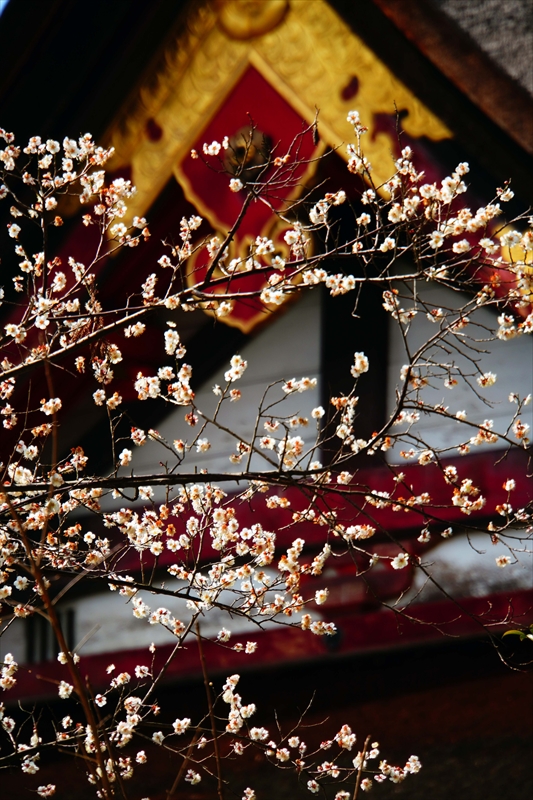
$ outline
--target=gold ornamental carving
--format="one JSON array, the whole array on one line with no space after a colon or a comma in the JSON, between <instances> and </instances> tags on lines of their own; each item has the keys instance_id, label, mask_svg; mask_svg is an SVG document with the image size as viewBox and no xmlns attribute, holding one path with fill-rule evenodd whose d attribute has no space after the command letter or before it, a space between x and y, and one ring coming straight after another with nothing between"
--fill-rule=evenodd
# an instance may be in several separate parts
<instances>
[{"instance_id":1,"label":"gold ornamental carving","mask_svg":"<svg viewBox=\"0 0 533 800\"><path fill-rule=\"evenodd\" d=\"M375 115L403 112L402 127L413 138L424 136L436 141L452 137L450 130L416 98L348 27L325 0L268 0L220 0L200 7L188 20L187 31L166 51L164 67L140 89L137 97L119 116L106 137L116 150L112 168L130 164L137 192L128 210L129 218L144 215L173 173L179 177L179 165L247 68L251 64L310 125L318 108L320 137L326 145L339 149L339 154L347 160L346 144L353 140L353 129L346 119L349 110L356 108L368 130L363 142L366 157L372 162L375 184L384 183L394 172L394 142L389 134L378 130ZM357 95L351 99L344 99L343 91L351 79L357 81ZM149 135L149 125L155 125L160 134L157 138Z\"/></svg>"},{"instance_id":2,"label":"gold ornamental carving","mask_svg":"<svg viewBox=\"0 0 533 800\"><path fill-rule=\"evenodd\" d=\"M248 39L263 35L279 25L289 8L289 0L214 0L218 13L218 23L227 36L232 39Z\"/></svg>"}]
</instances>

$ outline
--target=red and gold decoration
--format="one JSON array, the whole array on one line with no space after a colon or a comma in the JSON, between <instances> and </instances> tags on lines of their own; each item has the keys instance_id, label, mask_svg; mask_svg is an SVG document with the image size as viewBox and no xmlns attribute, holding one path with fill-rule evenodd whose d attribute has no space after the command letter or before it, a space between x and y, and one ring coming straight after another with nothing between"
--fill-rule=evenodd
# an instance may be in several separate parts
<instances>
[{"instance_id":1,"label":"red and gold decoration","mask_svg":"<svg viewBox=\"0 0 533 800\"><path fill-rule=\"evenodd\" d=\"M324 0L293 2L286 0L217 0L200 8L190 20L187 31L170 46L156 80L145 85L119 116L107 137L115 148L114 169L130 168L138 192L129 209L130 217L144 215L174 174L187 197L217 232L226 235L242 206L243 196L228 191L229 176L215 173L190 157L192 148L201 152L203 143L241 135L252 128L262 133L269 146L284 152L304 127L312 125L318 111L321 144L314 146L311 137L302 140L299 158L309 162L327 146L339 149L340 156L347 157L343 144L352 141L353 129L346 119L348 111L356 107L369 133L365 140L365 155L373 164L376 185L385 182L394 171L395 132L382 129L381 116L402 112L402 129L412 138L426 137L436 142L452 134L388 69ZM282 251L282 231L273 203L271 208L259 202L251 205L234 241L232 257L243 257L253 235L269 236ZM225 321L248 331L265 317L258 305L239 303ZM311 164L302 169L300 188L292 187L293 200L312 175ZM198 255L188 269L197 277L206 266ZM291 199L288 192L279 196L280 205ZM257 276L250 276L251 286L256 287Z\"/></svg>"}]
</instances>

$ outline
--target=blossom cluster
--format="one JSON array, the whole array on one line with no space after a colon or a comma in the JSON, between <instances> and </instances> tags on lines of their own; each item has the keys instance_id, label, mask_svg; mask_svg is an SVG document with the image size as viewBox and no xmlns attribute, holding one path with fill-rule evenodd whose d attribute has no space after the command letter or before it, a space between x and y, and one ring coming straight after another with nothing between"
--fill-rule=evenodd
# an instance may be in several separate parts
<instances>
[{"instance_id":1,"label":"blossom cluster","mask_svg":"<svg viewBox=\"0 0 533 800\"><path fill-rule=\"evenodd\" d=\"M530 444L529 397L511 389L508 417L487 411L504 379L489 355L492 343L509 349L532 333L532 221L523 216L507 225L502 206L513 198L508 185L480 209L468 209L468 165L462 161L450 175L428 184L409 146L399 152L393 176L380 187L360 144L367 128L354 110L347 115L356 139L348 148L346 187L272 205L281 188L296 191L294 152L271 155L257 181L226 167L233 146L229 138L204 144L201 155L215 161L228 180L227 191L274 209L280 231L263 228L237 242L235 231L200 237L201 216L182 217L177 237L137 283L132 275L128 298L120 308L102 292L101 254L141 245L150 238L146 218L127 214L136 189L128 179L107 179L104 167L113 152L97 147L89 134L60 142L32 137L24 148L0 128L0 198L8 207L7 239L18 264L1 339L0 409L4 431L14 444L1 463L0 598L10 626L38 614L62 638L53 598L83 581L106 586L126 605L131 622L173 642L175 660L210 639L230 658L261 659L262 630L285 624L295 637L313 635L335 644L340 567L349 566L354 587L380 574L408 583L436 538L461 537L461 525L448 526L447 513L488 535L488 541L509 548L493 557L499 575L508 575L531 531L531 510L513 497L523 496L522 476L508 476L498 497L487 491L465 458L457 468L449 459L492 447L523 450ZM362 792L386 780L397 784L421 768L415 755L401 768L380 760L377 741L352 757L357 738L347 724L313 754L298 733L283 736L251 721L258 709L238 694L239 674L229 675L214 702L225 729L215 734L211 718L159 709L155 696L161 675L155 644L130 672L109 665L107 682L89 691L78 666L79 656L60 642L56 699L75 709L56 726L56 744L95 762L87 778L101 796L146 764L146 740L188 760L183 779L194 786L209 773L205 766L225 736L232 756L254 746L275 765L293 768L313 795L327 780L358 781ZM383 309L405 354L405 365L387 376L394 401L377 431L365 420L367 382L383 368L363 341L335 342L348 356L333 396L319 374L284 373L282 349L268 355L279 370L249 415L251 350L234 353L211 394L198 390L194 381L201 369L184 315L210 313L218 326L251 303L269 315L298 293L325 291L332 298L351 295L354 317L363 316L367 285L377 286ZM93 258L83 262L51 253L46 236L37 248L29 244L28 225L62 227L63 194L77 194L85 212L83 222L99 241ZM60 386L60 369L77 381L95 416L105 424L100 467L93 468L79 441L72 396ZM29 776L39 771L39 721L29 745L2 705L0 715L10 758ZM20 659L8 653L2 662L1 689L15 690ZM168 442L155 428L163 405L175 412L178 429ZM414 540L396 540L388 523L405 515L413 521ZM428 432L428 419L456 431L441 447ZM211 474L220 450L232 471ZM142 455L154 465L149 471L137 468ZM37 789L41 797L53 796L52 784ZM483 414L472 413L476 400L484 404ZM254 789L247 787L242 798L254 800ZM349 236L340 222L352 218ZM396 459L415 462L401 470ZM354 795L341 789L336 800ZM364 464L377 467L369 478Z\"/></svg>"}]
</instances>

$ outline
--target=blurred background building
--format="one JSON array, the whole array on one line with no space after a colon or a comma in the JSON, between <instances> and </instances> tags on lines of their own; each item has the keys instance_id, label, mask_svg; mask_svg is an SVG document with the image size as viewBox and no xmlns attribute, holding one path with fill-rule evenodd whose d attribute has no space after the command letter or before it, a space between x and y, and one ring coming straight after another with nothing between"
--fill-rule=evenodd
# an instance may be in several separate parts
<instances>
[{"instance_id":1,"label":"blurred background building","mask_svg":"<svg viewBox=\"0 0 533 800\"><path fill-rule=\"evenodd\" d=\"M491 200L495 187L511 179L516 212L529 205L533 180L533 37L531 8L520 0L461 2L454 0L159 0L134 4L125 0L9 0L0 17L0 124L22 140L32 135L62 139L90 131L100 143L114 146L113 175L131 178L138 188L130 213L147 216L152 234L150 245L108 261L102 268L106 297L120 298L142 283L162 253L161 240L178 230L180 217L199 212L213 231L228 229L239 206L227 200L226 182L189 158L190 150L225 135L238 137L252 119L262 137L283 149L319 112L318 143L305 142L309 160L351 139L346 113L356 107L369 131L364 147L379 180L388 178L401 146L412 144L429 180L440 180L462 160L471 163L470 203L475 206ZM470 615L503 618L510 603L527 616L533 604L531 560L498 571L491 553L474 559L466 537L428 547L417 545L419 526L413 516L383 513L382 521L409 550L431 554L439 581L462 605L463 611L415 583L410 611L421 622L410 624L385 607L410 588L408 571L376 570L365 584L341 561L327 575L330 591L328 614L340 631L332 642L300 635L301 631L265 631L244 679L247 691L261 689L266 705L278 703L287 720L294 719L318 688L310 718L343 718L363 737L369 731L402 760L412 747L426 767L409 785L381 789L384 797L528 798L533 787L527 764L531 746L530 684L524 674L505 669ZM291 413L304 414L330 394L344 392L354 350L362 350L384 369L369 375L360 402L361 436L378 429L393 408L395 386L403 360L401 345L389 329L379 294L370 297L359 319L350 318L350 297L334 300L316 292L272 314L254 304L238 304L231 316L215 324L207 314L175 314L192 365L198 402L207 404L233 352L239 351L251 364L241 388L249 400L234 410L230 424L247 431L263 383L302 374L317 378L317 390L297 399ZM97 685L111 659L122 671L137 663L155 634L137 623L116 593L72 589L60 609L71 646L85 640L81 653ZM46 678L54 675L54 644L38 618L29 625L15 627L0 641L1 653L12 651L27 665L19 677L19 699L26 703L47 696ZM76 431L93 465L110 466L99 444L104 430L88 385L73 389L70 431ZM467 457L483 491L502 494L502 480L515 475L522 504L532 498L520 458L496 469L497 456L484 452ZM531 390L531 358L531 340L523 337L512 362L496 344L489 355L499 374L503 401L509 384L526 394ZM137 370L150 364L157 342L147 337L126 357L120 389L132 419L145 414L132 389ZM186 688L191 708L199 701L196 658L185 655L169 671L164 691L168 703ZM331 190L346 188L345 158L342 147L300 178L309 189L327 176ZM73 207L56 246L82 260L92 246ZM172 439L179 435L182 417L154 404L155 428ZM212 676L241 669L241 661L214 647L207 650ZM250 230L280 242L284 231L268 211L250 222ZM197 467L224 468L228 444L222 435ZM157 467L162 455L152 443L138 452L134 468L145 473ZM426 433L437 446L448 436L445 427L433 425ZM295 798L300 790L280 784L270 797ZM157 642L162 659L172 646L163 632ZM308 540L318 548L321 532L309 525ZM372 467L372 482L378 489L386 474ZM412 475L423 491L429 479L413 469ZM247 231L244 226L234 247L245 248ZM161 761L161 786L172 767ZM9 280L10 262L5 260L2 278ZM250 521L262 512L250 507ZM287 522L279 510L277 525Z\"/></svg>"}]
</instances>

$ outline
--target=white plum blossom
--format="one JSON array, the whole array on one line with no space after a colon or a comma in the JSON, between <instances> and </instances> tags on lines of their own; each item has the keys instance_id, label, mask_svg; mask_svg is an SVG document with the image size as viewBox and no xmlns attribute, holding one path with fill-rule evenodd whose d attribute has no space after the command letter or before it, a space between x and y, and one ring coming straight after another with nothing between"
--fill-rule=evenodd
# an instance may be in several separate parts
<instances>
[{"instance_id":1,"label":"white plum blossom","mask_svg":"<svg viewBox=\"0 0 533 800\"><path fill-rule=\"evenodd\" d=\"M506 555L500 555L495 558L496 563L498 567L503 568L504 568L509 564L511 563L511 557Z\"/></svg>"},{"instance_id":2,"label":"white plum blossom","mask_svg":"<svg viewBox=\"0 0 533 800\"><path fill-rule=\"evenodd\" d=\"M383 253L393 250L396 246L396 240L392 237L386 237L385 239L379 247L379 248Z\"/></svg>"},{"instance_id":3,"label":"white plum blossom","mask_svg":"<svg viewBox=\"0 0 533 800\"><path fill-rule=\"evenodd\" d=\"M197 235L203 219L193 210L164 235L163 250L141 250L150 235L143 208L157 219L159 182L142 175L139 195L130 180L106 174L104 167L114 150L98 147L90 134L60 141L33 136L20 148L11 133L0 128L0 201L4 201L10 285L0 289L2 311L0 417L5 434L0 541L0 599L7 637L39 617L62 642L54 614L84 601L83 585L113 591L99 622L120 606L126 614L114 663L93 676L93 657L83 660L63 642L55 663L56 681L39 689L67 702L71 714L51 725L22 700L14 719L0 703L0 726L24 776L38 773L40 750L77 748L85 758L92 790L102 797L143 770L151 750L130 749L137 734L179 757L182 778L193 787L214 771L214 760L262 751L271 765L294 770L309 793L344 800L385 781L398 784L421 769L416 755L397 767L382 759L378 742L359 741L349 725L327 731L316 751L303 728L251 726L268 711L242 685L234 663L266 660L279 627L286 624L287 651L315 657L338 642L336 623L368 597L393 608L438 574L438 548L450 551L483 535L506 597L505 622L512 623L514 582L532 527L526 453L531 433L526 345L533 330L532 292L533 217L523 213L497 221L513 194L507 183L481 208L466 182L470 166L462 161L450 175L425 177L414 147L406 146L387 164L371 163L363 150L365 127L357 110L347 112L346 192L329 179L315 121L289 144L274 140L268 153L254 122L231 138L221 134L192 151L194 172L208 165L208 189L222 190L230 218L209 216L209 232ZM213 739L211 706L193 715L190 704L158 705L159 683L205 657L217 720ZM0 690L24 694L27 677L9 652L0 662ZM76 197L88 238L86 247L57 232ZM165 147L174 135L157 97L145 134L161 125ZM134 659L120 648L155 641ZM157 154L161 145L142 133L138 143ZM37 796L52 797L55 784L38 786ZM255 800L255 790L241 785L237 796ZM79 444L94 435L90 460ZM127 263L128 247L140 245L139 257ZM495 609L481 624L501 624ZM227 679L220 679L220 663L228 665ZM242 133L246 154L234 145ZM200 196L193 184L187 198Z\"/></svg>"},{"instance_id":4,"label":"white plum blossom","mask_svg":"<svg viewBox=\"0 0 533 800\"><path fill-rule=\"evenodd\" d=\"M365 354L357 351L354 355L354 363L351 369L351 373L353 377L357 378L362 374L368 371L369 367L369 361Z\"/></svg>"},{"instance_id":5,"label":"white plum blossom","mask_svg":"<svg viewBox=\"0 0 533 800\"><path fill-rule=\"evenodd\" d=\"M243 374L247 367L247 362L238 355L234 355L231 360L231 369L225 372L224 378L228 382L232 382L239 379Z\"/></svg>"},{"instance_id":6,"label":"white plum blossom","mask_svg":"<svg viewBox=\"0 0 533 800\"><path fill-rule=\"evenodd\" d=\"M400 553L391 560L391 565L395 570L399 570L405 568L409 563L409 557L407 553Z\"/></svg>"},{"instance_id":7,"label":"white plum blossom","mask_svg":"<svg viewBox=\"0 0 533 800\"><path fill-rule=\"evenodd\" d=\"M58 690L59 695L61 699L65 699L69 698L72 692L74 687L66 682L62 680L59 685Z\"/></svg>"},{"instance_id":8,"label":"white plum blossom","mask_svg":"<svg viewBox=\"0 0 533 800\"><path fill-rule=\"evenodd\" d=\"M480 386L485 388L493 386L496 382L497 378L496 374L492 372L488 372L483 374L482 374L477 377L477 382Z\"/></svg>"}]
</instances>

